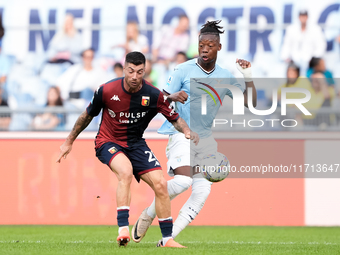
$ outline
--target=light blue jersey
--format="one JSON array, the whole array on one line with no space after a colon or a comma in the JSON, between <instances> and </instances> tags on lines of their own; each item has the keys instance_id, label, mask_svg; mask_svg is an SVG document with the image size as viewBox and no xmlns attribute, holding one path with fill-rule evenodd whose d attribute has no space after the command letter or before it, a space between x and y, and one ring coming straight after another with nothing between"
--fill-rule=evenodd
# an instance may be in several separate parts
<instances>
[{"instance_id":1,"label":"light blue jersey","mask_svg":"<svg viewBox=\"0 0 340 255\"><path fill-rule=\"evenodd\" d=\"M227 95L232 98L234 97L228 88L215 88L216 84L229 84L238 87L243 92L244 88L240 85L235 77L226 69L221 68L220 66L216 64L214 69L208 73L197 63L197 59L193 59L181 64L176 67L169 77L164 91L171 94L182 90L189 95L188 100L183 104L177 101L175 108L181 118L183 118L192 130L197 133L202 138L209 137L212 133L211 128L215 117L226 94ZM178 132L169 121L165 121L158 131L161 134L174 134ZM207 115L201 115L202 99L202 94L206 94L207 108Z\"/></svg>"}]
</instances>

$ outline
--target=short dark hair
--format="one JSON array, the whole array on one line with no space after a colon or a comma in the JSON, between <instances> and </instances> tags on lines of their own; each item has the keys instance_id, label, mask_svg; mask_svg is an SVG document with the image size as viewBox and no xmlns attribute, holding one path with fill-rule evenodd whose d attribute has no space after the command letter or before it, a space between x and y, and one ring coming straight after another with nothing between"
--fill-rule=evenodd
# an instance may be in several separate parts
<instances>
[{"instance_id":1,"label":"short dark hair","mask_svg":"<svg viewBox=\"0 0 340 255\"><path fill-rule=\"evenodd\" d=\"M134 51L135 52L131 52L126 55L125 63L131 63L137 66L143 64L145 65L146 59L144 55L140 52Z\"/></svg>"},{"instance_id":2,"label":"short dark hair","mask_svg":"<svg viewBox=\"0 0 340 255\"><path fill-rule=\"evenodd\" d=\"M220 34L224 33L224 29L222 32L223 27L218 25L221 21L222 20L217 20L215 21L207 21L203 26L202 24L202 29L200 30L200 34L213 34L218 36L219 38L219 34Z\"/></svg>"},{"instance_id":3,"label":"short dark hair","mask_svg":"<svg viewBox=\"0 0 340 255\"><path fill-rule=\"evenodd\" d=\"M316 57L312 57L309 63L309 68L313 69L314 68L320 63L321 59L321 58Z\"/></svg>"},{"instance_id":4,"label":"short dark hair","mask_svg":"<svg viewBox=\"0 0 340 255\"><path fill-rule=\"evenodd\" d=\"M113 69L114 69L118 68L123 69L123 67L121 63L118 62L114 64Z\"/></svg>"},{"instance_id":5,"label":"short dark hair","mask_svg":"<svg viewBox=\"0 0 340 255\"><path fill-rule=\"evenodd\" d=\"M297 71L299 77L300 75L300 67L292 61L291 60L287 68L287 72L288 70L289 69L295 69L293 70Z\"/></svg>"},{"instance_id":6,"label":"short dark hair","mask_svg":"<svg viewBox=\"0 0 340 255\"><path fill-rule=\"evenodd\" d=\"M305 9L301 9L299 12L299 16L308 16L308 11Z\"/></svg>"},{"instance_id":7,"label":"short dark hair","mask_svg":"<svg viewBox=\"0 0 340 255\"><path fill-rule=\"evenodd\" d=\"M95 52L96 51L92 48L88 48L86 49L81 52L81 57L83 57L85 52L88 51L92 51L94 54Z\"/></svg>"},{"instance_id":8,"label":"short dark hair","mask_svg":"<svg viewBox=\"0 0 340 255\"><path fill-rule=\"evenodd\" d=\"M185 52L181 51L177 52L177 55L181 55L184 56L187 60L188 58Z\"/></svg>"}]
</instances>

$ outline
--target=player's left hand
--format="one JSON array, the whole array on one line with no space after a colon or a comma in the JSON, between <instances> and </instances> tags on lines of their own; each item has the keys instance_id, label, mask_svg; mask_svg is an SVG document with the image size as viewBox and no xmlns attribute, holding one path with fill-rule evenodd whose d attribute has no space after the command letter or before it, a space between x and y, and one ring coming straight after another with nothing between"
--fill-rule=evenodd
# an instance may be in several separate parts
<instances>
[{"instance_id":1,"label":"player's left hand","mask_svg":"<svg viewBox=\"0 0 340 255\"><path fill-rule=\"evenodd\" d=\"M189 139L193 140L194 144L197 145L199 141L199 135L197 133L190 130L186 133L185 132L185 136L188 140Z\"/></svg>"},{"instance_id":2,"label":"player's left hand","mask_svg":"<svg viewBox=\"0 0 340 255\"><path fill-rule=\"evenodd\" d=\"M251 82L252 80L251 63L249 61L242 59L238 59L237 57L236 61L236 65L238 70L243 74L246 83L247 82Z\"/></svg>"}]
</instances>

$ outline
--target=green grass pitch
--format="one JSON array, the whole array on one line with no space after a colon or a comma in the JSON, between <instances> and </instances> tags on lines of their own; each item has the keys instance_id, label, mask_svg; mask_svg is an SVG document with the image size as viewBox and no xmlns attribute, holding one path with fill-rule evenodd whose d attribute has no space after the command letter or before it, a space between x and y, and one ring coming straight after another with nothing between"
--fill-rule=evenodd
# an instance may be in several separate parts
<instances>
[{"instance_id":1,"label":"green grass pitch","mask_svg":"<svg viewBox=\"0 0 340 255\"><path fill-rule=\"evenodd\" d=\"M0 255L13 254L17 255L60 254L99 254L179 254L283 254L340 254L340 227L236 227L192 226L185 229L175 240L188 247L187 249L156 248L156 244L161 235L158 227L152 226L141 243L137 244L131 241L126 248L119 248L116 242L118 226L0 226Z\"/></svg>"}]
</instances>

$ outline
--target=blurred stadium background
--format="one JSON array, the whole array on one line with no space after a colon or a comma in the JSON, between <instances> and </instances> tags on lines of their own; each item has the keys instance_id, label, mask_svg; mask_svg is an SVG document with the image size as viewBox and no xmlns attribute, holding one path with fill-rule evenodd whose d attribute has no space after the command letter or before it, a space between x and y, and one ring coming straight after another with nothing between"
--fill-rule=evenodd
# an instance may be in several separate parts
<instances>
[{"instance_id":1,"label":"blurred stadium background","mask_svg":"<svg viewBox=\"0 0 340 255\"><path fill-rule=\"evenodd\" d=\"M130 1L65 1L46 1L0 0L1 31L0 62L0 224L12 224L111 225L116 223L115 198L115 188L117 181L111 172L95 158L93 139L101 118L96 118L75 143L72 153L61 165L55 163L60 145L77 118L91 99L93 91L103 82L120 76L125 53L132 50L142 50L148 58L146 79L153 82L160 90L164 87L170 70L177 64L197 55L197 38L200 27L207 19L221 19L225 32L221 37L222 48L218 57L218 63L232 72L237 77L241 77L234 65L236 57L251 61L258 93L259 107L266 109L271 105L272 91L288 84L288 80L301 77L320 100L313 109L313 120L302 121L302 125L295 129L280 127L273 129L242 128L216 129L215 134L232 164L238 166L268 164L276 165L339 164L340 132L340 49L340 2L331 0L313 1L264 0L260 1L154 1L150 0ZM205 206L192 225L223 225L316 226L340 226L340 178L307 178L303 175L298 178L228 178L223 182L213 185L212 192ZM150 203L153 197L151 190L143 184L133 183L130 224L136 220L142 209ZM163 116L158 116L151 123L145 136L164 168L166 164L165 152L166 137L157 135L156 131L163 121ZM314 28L306 36L295 35L293 29L301 28L300 17L308 12L307 28ZM177 215L178 211L189 196L187 192L172 202L173 216ZM294 39L311 50L300 55ZM228 114L229 108L221 108L220 115ZM313 82L313 75L318 78L320 82ZM289 66L296 72L287 72ZM289 26L293 31L288 35Z\"/></svg>"}]
</instances>

